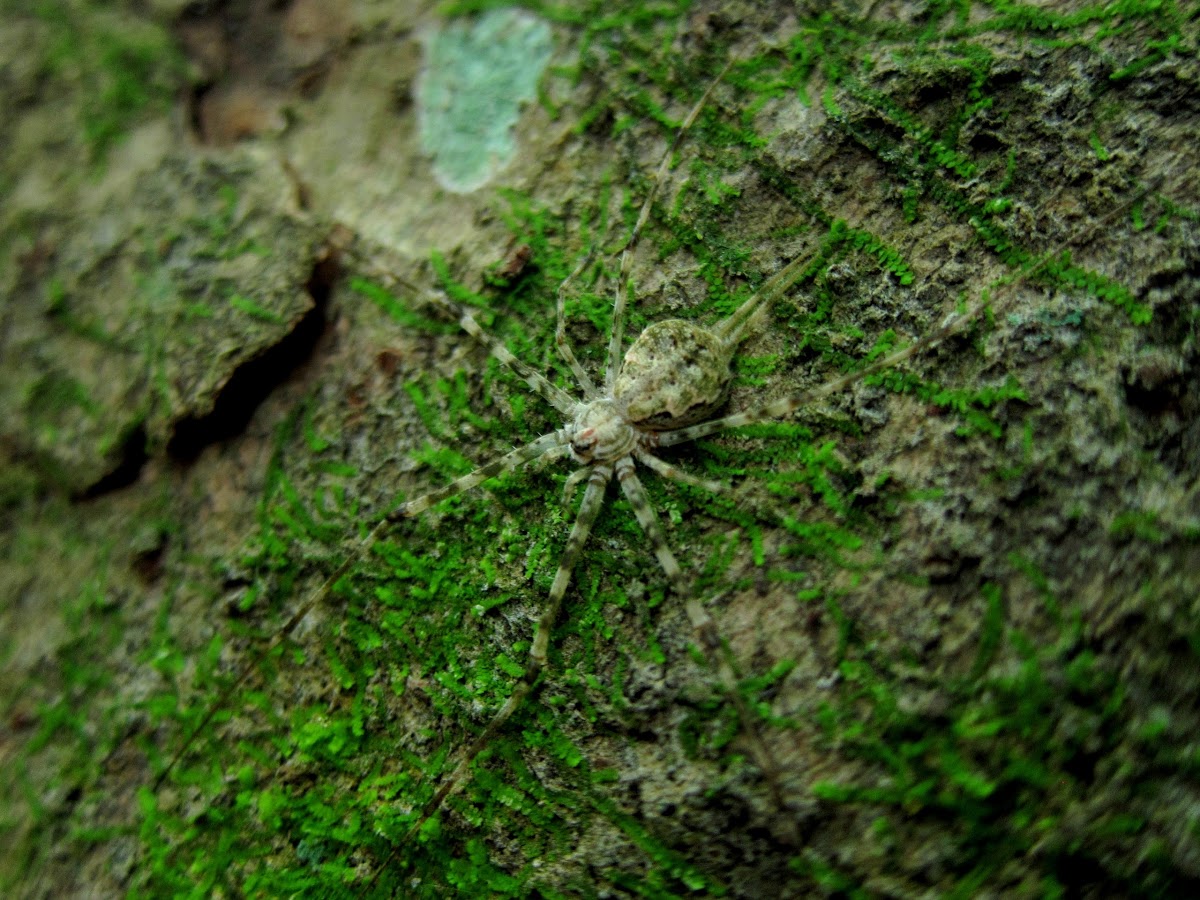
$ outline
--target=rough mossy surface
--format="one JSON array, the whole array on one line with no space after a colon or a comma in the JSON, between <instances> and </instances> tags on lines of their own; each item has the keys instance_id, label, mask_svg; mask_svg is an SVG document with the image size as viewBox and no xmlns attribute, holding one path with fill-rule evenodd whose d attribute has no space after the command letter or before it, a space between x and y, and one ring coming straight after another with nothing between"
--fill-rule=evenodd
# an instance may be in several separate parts
<instances>
[{"instance_id":1,"label":"rough mossy surface","mask_svg":"<svg viewBox=\"0 0 1200 900\"><path fill-rule=\"evenodd\" d=\"M6 420L5 435L17 452L29 455L52 481L74 493L84 493L144 453L193 442L198 429L223 427L214 415L219 403L245 406L236 393L256 394L256 384L230 383L237 372L295 333L315 304L306 288L324 233L280 204L292 189L283 172L269 161L234 157L212 160L167 154L92 211L88 230L78 229L74 214L60 210L22 228L38 237L13 240L26 254L46 253L19 273L0 297L7 311L2 349L7 363L0 377L0 401L14 415ZM273 373L261 372L257 377L270 383Z\"/></svg>"},{"instance_id":2,"label":"rough mossy surface","mask_svg":"<svg viewBox=\"0 0 1200 900\"><path fill-rule=\"evenodd\" d=\"M236 373L292 336L315 305L305 288L327 230L304 217L292 201L296 189L282 166L261 150L240 149L216 159L180 149L181 138L163 117L164 98L182 90L180 55L162 24L139 19L124 4L17 3L0 28L6 61L0 92L10 122L1 149L4 195L0 239L5 261L0 279L1 433L11 456L31 461L45 481L76 495L136 473L138 462L174 442L182 448L205 423L215 427L218 406L249 408L236 394L255 394L255 385L230 383Z\"/></svg>"},{"instance_id":3,"label":"rough mossy surface","mask_svg":"<svg viewBox=\"0 0 1200 900\"><path fill-rule=\"evenodd\" d=\"M178 216L176 242L132 257L182 296L202 298L214 279L239 298L222 328L266 345L290 333L259 293L324 305L325 332L235 435L193 436L186 460L151 441L138 477L84 501L70 499L8 398L0 486L3 687L2 882L19 895L500 896L1182 896L1200 883L1200 720L1200 409L1196 341L1200 291L1197 12L1172 2L1029 4L993 1L822 5L743 3L557 5L548 11L562 58L517 126L520 150L498 188L449 197L431 179L411 106L396 95L419 71L419 21L348 3L353 35L318 81L297 90L289 129L250 148L161 152L147 169L137 131L109 142L102 177L153 171L130 197L179 186L205 214ZM557 414L421 299L434 288L467 305L520 358L570 388L554 346L554 292L581 259L597 251L568 292L569 337L587 368L602 366L620 248L679 123L730 55L736 60L678 149L635 257L628 335L668 316L718 321L787 262L810 259L736 361L731 410L818 385L933 331L957 308L976 316L970 329L786 422L758 424L672 451L672 463L735 486L726 495L645 478L671 545L716 620L780 773L783 807L773 802L733 711L624 501L612 492L575 575L540 690L477 760L465 787L411 835L418 813L513 688L575 512L559 500L570 466L557 463L505 475L400 526L343 569L358 540L392 507L560 424ZM46 366L114 365L119 351L81 315L92 295L58 248L87 241L106 218L85 203L77 214L5 222L5 321L46 335ZM205 257L193 224L231 208L228 176L255 159L287 159L276 220L299 252ZM172 345L214 354L204 318L173 320ZM144 342L164 321L130 301L119 321ZM5 353L6 379L38 378L37 366ZM0 188L31 197L22 172L2 172ZM36 117L42 97L26 89L20 113ZM44 20L23 7L10 29Z\"/></svg>"}]
</instances>

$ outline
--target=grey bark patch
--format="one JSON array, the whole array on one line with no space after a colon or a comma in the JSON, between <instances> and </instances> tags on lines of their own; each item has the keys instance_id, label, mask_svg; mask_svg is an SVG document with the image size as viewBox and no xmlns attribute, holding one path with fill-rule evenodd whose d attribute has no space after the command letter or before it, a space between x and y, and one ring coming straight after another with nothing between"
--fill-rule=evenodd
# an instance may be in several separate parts
<instances>
[{"instance_id":1,"label":"grey bark patch","mask_svg":"<svg viewBox=\"0 0 1200 900\"><path fill-rule=\"evenodd\" d=\"M168 156L114 197L89 227L73 229L61 238L46 237L50 259L36 278L20 279L4 293L9 317L3 339L4 371L0 375L0 405L16 413L6 419L9 442L39 461L42 471L74 493L86 492L121 470L137 455L165 447L181 421L200 420L211 413L236 370L291 334L315 303L306 289L321 236L319 228L282 210L279 200L290 189L282 171L243 154L221 160Z\"/></svg>"}]
</instances>

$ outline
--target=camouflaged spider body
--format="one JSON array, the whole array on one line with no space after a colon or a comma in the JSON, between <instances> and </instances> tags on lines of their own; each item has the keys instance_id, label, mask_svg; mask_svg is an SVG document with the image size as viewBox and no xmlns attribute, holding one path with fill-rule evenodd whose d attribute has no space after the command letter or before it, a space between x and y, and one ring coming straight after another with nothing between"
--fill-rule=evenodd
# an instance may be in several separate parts
<instances>
[{"instance_id":1,"label":"camouflaged spider body","mask_svg":"<svg viewBox=\"0 0 1200 900\"><path fill-rule=\"evenodd\" d=\"M724 694L737 711L754 760L762 770L777 807L784 808L777 767L738 688L738 679L712 619L689 587L636 471L635 462L669 479L714 491L727 490L727 485L691 475L656 457L657 449L695 440L726 429L789 415L814 400L840 391L855 381L893 365L957 328L953 322L907 348L818 387L739 413L713 418L727 399L732 378L731 363L738 346L761 322L770 303L783 294L809 263L803 256L789 262L726 319L710 327L675 318L651 324L624 350L624 326L633 252L679 139L696 118L722 73L691 111L660 164L651 189L621 254L603 382L598 385L579 362L566 337L564 290L589 262L585 259L558 289L556 344L584 396L578 400L515 357L505 346L485 332L472 315L440 295L428 295L430 301L455 314L461 327L561 413L566 424L435 491L401 504L363 541L362 553L386 524L416 515L487 480L548 455L568 455L581 466L568 479L563 493L567 499L584 480L588 483L550 588L544 611L535 628L524 672L507 700L481 733L460 755L457 765L422 809L414 812L410 836L466 781L470 765L531 693L546 663L550 632L557 619L577 561L602 506L608 483L614 475L674 592L682 601L700 644L717 672Z\"/></svg>"},{"instance_id":2,"label":"camouflaged spider body","mask_svg":"<svg viewBox=\"0 0 1200 900\"><path fill-rule=\"evenodd\" d=\"M673 431L707 418L724 404L729 394L732 358L741 338L740 331L731 337L722 333L720 327L712 331L688 321L672 319L653 324L640 335L625 354L609 395L583 403L569 429L569 446L572 458L581 464L615 463L620 457L638 452L651 453L658 445L658 433Z\"/></svg>"},{"instance_id":3,"label":"camouflaged spider body","mask_svg":"<svg viewBox=\"0 0 1200 900\"><path fill-rule=\"evenodd\" d=\"M567 499L581 482L588 482L531 643L526 667L507 700L475 740L459 753L457 764L425 805L412 811L407 838L393 847L393 856L466 780L472 763L533 691L546 664L550 633L560 611L578 558L601 508L608 483L614 475L674 592L684 603L686 613L718 675L725 696L736 709L753 757L763 773L777 809L785 808L777 767L760 737L712 618L688 585L638 475L635 462L669 479L714 491L726 490L723 484L688 474L658 458L654 451L752 423L785 417L874 373L893 366L959 329L971 316L951 317L942 327L905 348L815 388L740 412L712 418L726 401L731 381L731 363L738 346L761 322L768 306L791 286L809 262L802 256L789 262L727 318L710 327L674 318L649 325L625 350L623 332L634 247L644 227L676 146L724 75L723 70L692 109L660 163L649 194L621 254L603 382L598 386L579 362L566 337L564 289L589 261L584 259L558 290L556 345L579 385L583 398L574 397L516 358L504 345L486 333L473 316L441 295L427 294L427 300L455 314L461 327L561 413L566 424L440 488L401 504L376 525L296 611L266 653L281 643L392 523L418 515L438 503L544 456L569 456L580 466L568 479L563 493ZM194 740L255 669L249 668L225 690L156 780L159 787Z\"/></svg>"},{"instance_id":4,"label":"camouflaged spider body","mask_svg":"<svg viewBox=\"0 0 1200 900\"><path fill-rule=\"evenodd\" d=\"M469 766L532 691L546 663L550 631L559 614L576 563L602 505L607 484L615 476L675 593L684 600L687 613L705 651L712 657L725 692L738 711L755 758L774 787L775 766L755 730L754 721L740 695L732 665L719 651L720 641L714 623L699 600L691 593L635 468L635 461L667 478L718 492L726 486L688 474L654 456L657 447L685 442L743 422L744 415L718 419L711 418L727 400L732 375L731 362L740 343L761 320L761 310L791 284L802 263L795 259L727 318L711 328L674 318L649 325L625 350L624 326L634 247L647 221L676 144L693 122L722 76L722 72L692 109L661 162L649 194L621 254L603 383L598 385L579 362L566 337L564 291L589 262L585 258L558 290L556 344L584 396L576 399L516 358L504 345L486 333L472 315L438 294L427 299L458 316L459 325L562 414L566 425L432 492L402 504L380 525L414 516L443 500L473 488L485 480L547 455L568 455L581 467L568 478L563 494L567 500L584 480L587 486L550 589L546 607L534 631L525 671L506 702L477 739L461 755L455 769L417 816L412 828L417 828L465 781Z\"/></svg>"},{"instance_id":5,"label":"camouflaged spider body","mask_svg":"<svg viewBox=\"0 0 1200 900\"><path fill-rule=\"evenodd\" d=\"M622 337L631 250L650 210L649 198L623 254L603 385L597 385L579 363L565 337L563 286L559 288L557 344L582 389L583 400L575 399L524 364L481 328L470 313L456 308L460 325L564 415L567 424L435 491L400 505L385 521L412 517L447 498L471 489L483 481L550 454L567 455L581 467L568 478L563 495L568 501L578 483L588 483L550 589L546 608L535 629L525 671L510 696L479 737L461 755L457 766L412 824L414 831L465 781L469 765L531 693L546 663L550 632L558 616L578 557L602 506L607 483L615 476L675 593L684 600L689 619L714 662L724 690L739 712L757 762L774 785L775 765L754 728L753 719L741 698L732 666L721 653L715 625L697 597L692 594L635 470L635 461L665 477L718 492L726 486L684 472L654 456L656 448L682 442L742 423L745 414L719 419L711 418L727 400L732 374L731 363L738 346L758 322L764 302L777 296L790 281L799 262L788 266L730 316L711 328L675 318L649 325L622 355ZM446 298L432 297L443 308L452 308Z\"/></svg>"},{"instance_id":6,"label":"camouflaged spider body","mask_svg":"<svg viewBox=\"0 0 1200 900\"><path fill-rule=\"evenodd\" d=\"M730 366L740 335L730 336L714 332L688 321L671 319L648 326L627 351L614 386L613 399L625 419L635 428L650 431L669 430L692 424L710 416L726 402L732 375Z\"/></svg>"}]
</instances>

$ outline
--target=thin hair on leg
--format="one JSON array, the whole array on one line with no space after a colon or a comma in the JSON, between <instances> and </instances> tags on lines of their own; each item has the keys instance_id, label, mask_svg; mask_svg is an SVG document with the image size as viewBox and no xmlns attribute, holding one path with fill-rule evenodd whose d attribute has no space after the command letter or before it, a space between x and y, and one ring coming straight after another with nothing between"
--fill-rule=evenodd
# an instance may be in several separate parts
<instances>
[{"instance_id":1,"label":"thin hair on leg","mask_svg":"<svg viewBox=\"0 0 1200 900\"><path fill-rule=\"evenodd\" d=\"M389 284L402 286L422 301L436 307L455 320L460 327L514 373L525 381L528 386L565 416L569 418L578 406L578 401L569 394L550 382L547 378L514 356L503 343L488 333L477 321L469 310L437 291L420 288L401 276L386 272L379 275Z\"/></svg>"},{"instance_id":2,"label":"thin hair on leg","mask_svg":"<svg viewBox=\"0 0 1200 900\"><path fill-rule=\"evenodd\" d=\"M775 400L751 409L679 429L660 433L657 446L667 447L699 439L720 431L764 421L787 417L799 409L819 399L839 393L870 376L895 366L923 350L940 342L956 333L975 320L977 310L964 315L952 314L940 328L924 336L908 346L879 359L860 370L840 376L821 385L802 392Z\"/></svg>"},{"instance_id":3,"label":"thin hair on leg","mask_svg":"<svg viewBox=\"0 0 1200 900\"><path fill-rule=\"evenodd\" d=\"M554 452L568 443L567 429L560 429L542 436L527 444L499 457L442 487L409 501L404 502L390 512L384 521L391 522L415 516L434 505L471 489L486 480L516 469L522 465L546 454Z\"/></svg>"},{"instance_id":4,"label":"thin hair on leg","mask_svg":"<svg viewBox=\"0 0 1200 900\"><path fill-rule=\"evenodd\" d=\"M722 482L695 476L656 457L652 453L639 451L636 455L637 460L648 468L665 478L684 484L702 489L712 494L729 494L732 490L731 486Z\"/></svg>"},{"instance_id":5,"label":"thin hair on leg","mask_svg":"<svg viewBox=\"0 0 1200 900\"><path fill-rule=\"evenodd\" d=\"M461 327L478 342L487 348L492 355L525 381L529 387L566 416L571 416L578 405L578 401L552 383L542 375L517 358L497 339L487 333L467 310L460 308L458 321Z\"/></svg>"},{"instance_id":6,"label":"thin hair on leg","mask_svg":"<svg viewBox=\"0 0 1200 900\"><path fill-rule=\"evenodd\" d=\"M571 369L587 401L599 396L597 387L577 358L566 336L565 301L565 290L568 284L579 275L590 262L594 255L594 251L589 251L575 268L560 285L557 292L556 307L556 315L557 319L555 341L560 354Z\"/></svg>"}]
</instances>

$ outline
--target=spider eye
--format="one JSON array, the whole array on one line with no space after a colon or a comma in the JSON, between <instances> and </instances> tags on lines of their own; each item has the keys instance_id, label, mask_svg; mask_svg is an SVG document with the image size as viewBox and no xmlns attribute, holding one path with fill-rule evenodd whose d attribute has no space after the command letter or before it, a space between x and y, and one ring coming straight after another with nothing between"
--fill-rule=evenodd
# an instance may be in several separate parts
<instances>
[{"instance_id":1,"label":"spider eye","mask_svg":"<svg viewBox=\"0 0 1200 900\"><path fill-rule=\"evenodd\" d=\"M597 442L594 429L589 428L579 434L571 441L570 446L572 451L577 457L586 459L590 456L595 448Z\"/></svg>"}]
</instances>

